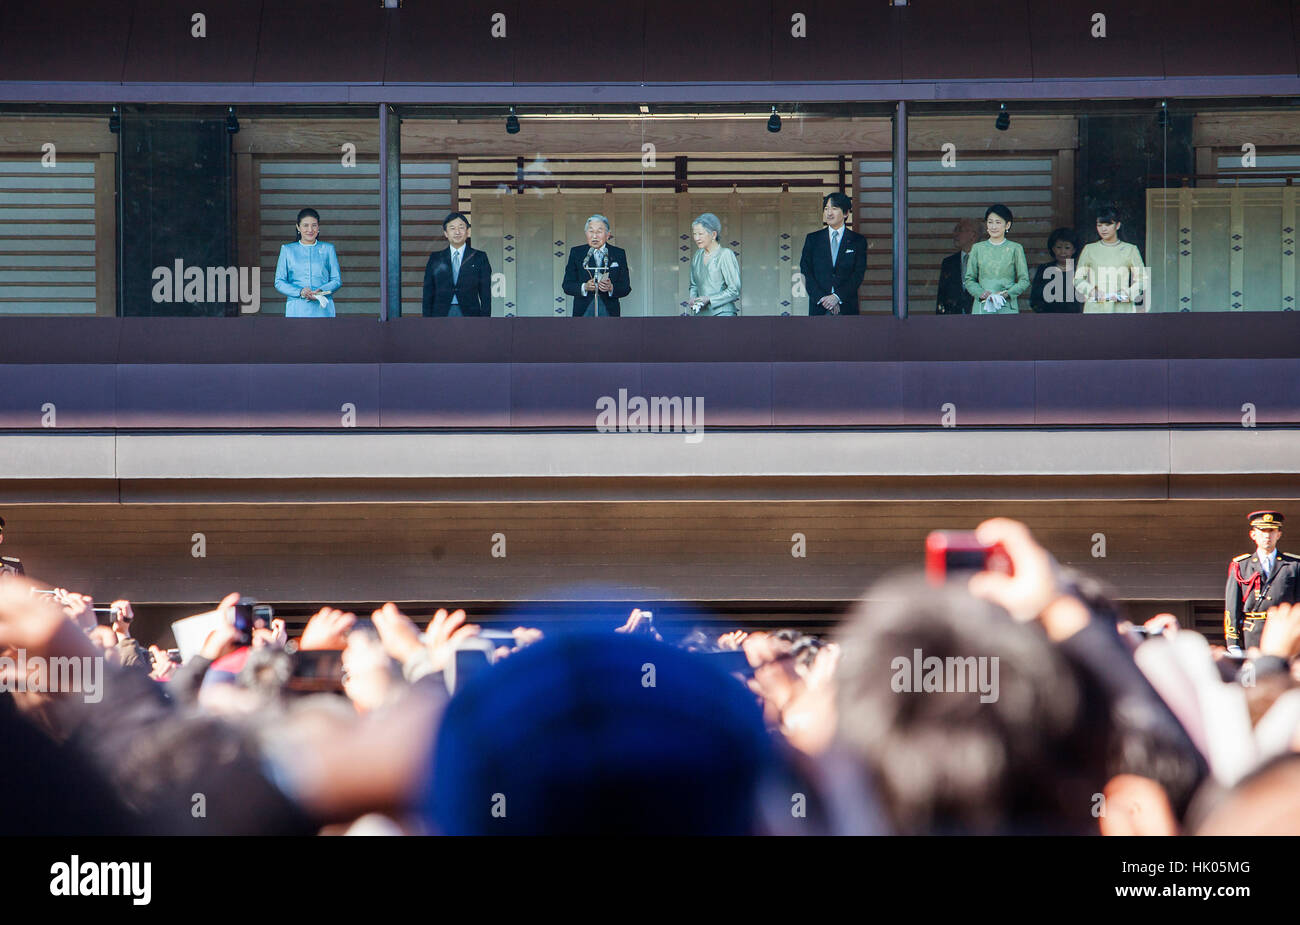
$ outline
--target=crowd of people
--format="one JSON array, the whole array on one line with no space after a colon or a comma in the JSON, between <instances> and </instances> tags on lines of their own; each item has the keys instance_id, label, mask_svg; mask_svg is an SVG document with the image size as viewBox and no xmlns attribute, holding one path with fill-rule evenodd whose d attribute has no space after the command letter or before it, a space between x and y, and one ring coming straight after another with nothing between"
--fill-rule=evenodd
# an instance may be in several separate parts
<instances>
[{"instance_id":1,"label":"crowd of people","mask_svg":"<svg viewBox=\"0 0 1300 925\"><path fill-rule=\"evenodd\" d=\"M1295 832L1300 799L1288 784L1300 765L1300 604L1271 607L1257 639L1238 657L1164 615L1135 627L1097 582L1059 566L1022 523L998 518L977 527L979 543L1003 550L1008 568L952 574L943 582L908 573L881 577L829 638L793 630L695 628L679 638L638 609L625 621L554 633L540 628L486 631L460 611L438 610L423 629L391 602L363 617L326 606L292 640L280 619L252 619L237 593L216 605L221 618L189 657L135 641L129 601L98 609L86 595L41 585L13 572L0 577L0 736L7 745L0 790L11 798L0 827L6 834L180 833L201 834L1158 834ZM100 691L54 689L52 664L90 659L104 665Z\"/></svg>"}]
</instances>

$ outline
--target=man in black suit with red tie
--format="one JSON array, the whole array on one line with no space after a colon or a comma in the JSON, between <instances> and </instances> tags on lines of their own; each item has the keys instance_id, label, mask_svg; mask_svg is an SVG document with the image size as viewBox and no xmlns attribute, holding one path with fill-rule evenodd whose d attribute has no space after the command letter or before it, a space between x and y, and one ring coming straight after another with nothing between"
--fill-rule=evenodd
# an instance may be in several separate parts
<instances>
[{"instance_id":1,"label":"man in black suit with red tie","mask_svg":"<svg viewBox=\"0 0 1300 925\"><path fill-rule=\"evenodd\" d=\"M427 317L465 316L486 317L491 315L491 266L486 253L468 247L469 221L462 213L453 212L444 219L443 226L449 245L447 249L431 254L426 266L423 288L423 315Z\"/></svg>"},{"instance_id":2,"label":"man in black suit with red tie","mask_svg":"<svg viewBox=\"0 0 1300 925\"><path fill-rule=\"evenodd\" d=\"M852 209L852 201L846 194L836 192L826 196L823 201L823 219L827 227L806 236L800 263L800 268L809 298L809 315L844 314L859 315L858 290L866 273L867 242L865 237L845 227L845 222Z\"/></svg>"}]
</instances>

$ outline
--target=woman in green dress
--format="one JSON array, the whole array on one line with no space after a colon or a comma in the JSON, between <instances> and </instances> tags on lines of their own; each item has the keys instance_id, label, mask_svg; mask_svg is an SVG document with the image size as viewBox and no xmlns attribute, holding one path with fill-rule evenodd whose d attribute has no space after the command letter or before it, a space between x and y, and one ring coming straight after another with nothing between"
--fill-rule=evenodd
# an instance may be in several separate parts
<instances>
[{"instance_id":1,"label":"woman in green dress","mask_svg":"<svg viewBox=\"0 0 1300 925\"><path fill-rule=\"evenodd\" d=\"M988 238L973 245L968 258L964 281L965 288L977 301L971 314L1000 313L1018 313L1018 296L1030 288L1031 280L1023 247L1019 243L1006 239L1012 223L1012 211L1003 204L995 204L986 209L985 218Z\"/></svg>"},{"instance_id":2,"label":"woman in green dress","mask_svg":"<svg viewBox=\"0 0 1300 925\"><path fill-rule=\"evenodd\" d=\"M719 219L713 213L704 213L692 222L692 236L698 248L691 261L688 309L693 314L716 316L735 316L739 314L739 300L741 287L739 265L734 252L718 243L721 226Z\"/></svg>"}]
</instances>

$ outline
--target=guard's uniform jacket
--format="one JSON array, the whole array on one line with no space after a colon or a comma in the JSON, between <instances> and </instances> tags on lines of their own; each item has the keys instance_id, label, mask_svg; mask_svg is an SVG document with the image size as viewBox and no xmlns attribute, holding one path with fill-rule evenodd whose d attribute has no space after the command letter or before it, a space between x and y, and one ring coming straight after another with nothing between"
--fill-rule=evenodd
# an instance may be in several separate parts
<instances>
[{"instance_id":1,"label":"guard's uniform jacket","mask_svg":"<svg viewBox=\"0 0 1300 925\"><path fill-rule=\"evenodd\" d=\"M1258 551L1235 557L1229 566L1225 595L1224 633L1227 645L1247 648L1259 645L1268 609L1280 603L1296 603L1300 598L1300 555L1277 551L1272 573L1268 578L1264 577Z\"/></svg>"}]
</instances>

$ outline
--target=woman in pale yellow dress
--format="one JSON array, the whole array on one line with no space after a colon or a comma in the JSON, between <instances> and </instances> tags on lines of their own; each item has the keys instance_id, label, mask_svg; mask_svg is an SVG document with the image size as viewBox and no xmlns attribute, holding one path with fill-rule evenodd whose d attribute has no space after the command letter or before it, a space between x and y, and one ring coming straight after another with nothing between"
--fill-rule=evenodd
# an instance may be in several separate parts
<instances>
[{"instance_id":1,"label":"woman in pale yellow dress","mask_svg":"<svg viewBox=\"0 0 1300 925\"><path fill-rule=\"evenodd\" d=\"M1132 313L1146 310L1144 282L1147 276L1140 253L1135 245L1119 240L1118 234L1121 224L1114 209L1102 208L1096 216L1096 228L1100 240L1084 247L1077 261L1075 275L1075 288L1081 300L1085 300L1084 313Z\"/></svg>"}]
</instances>

